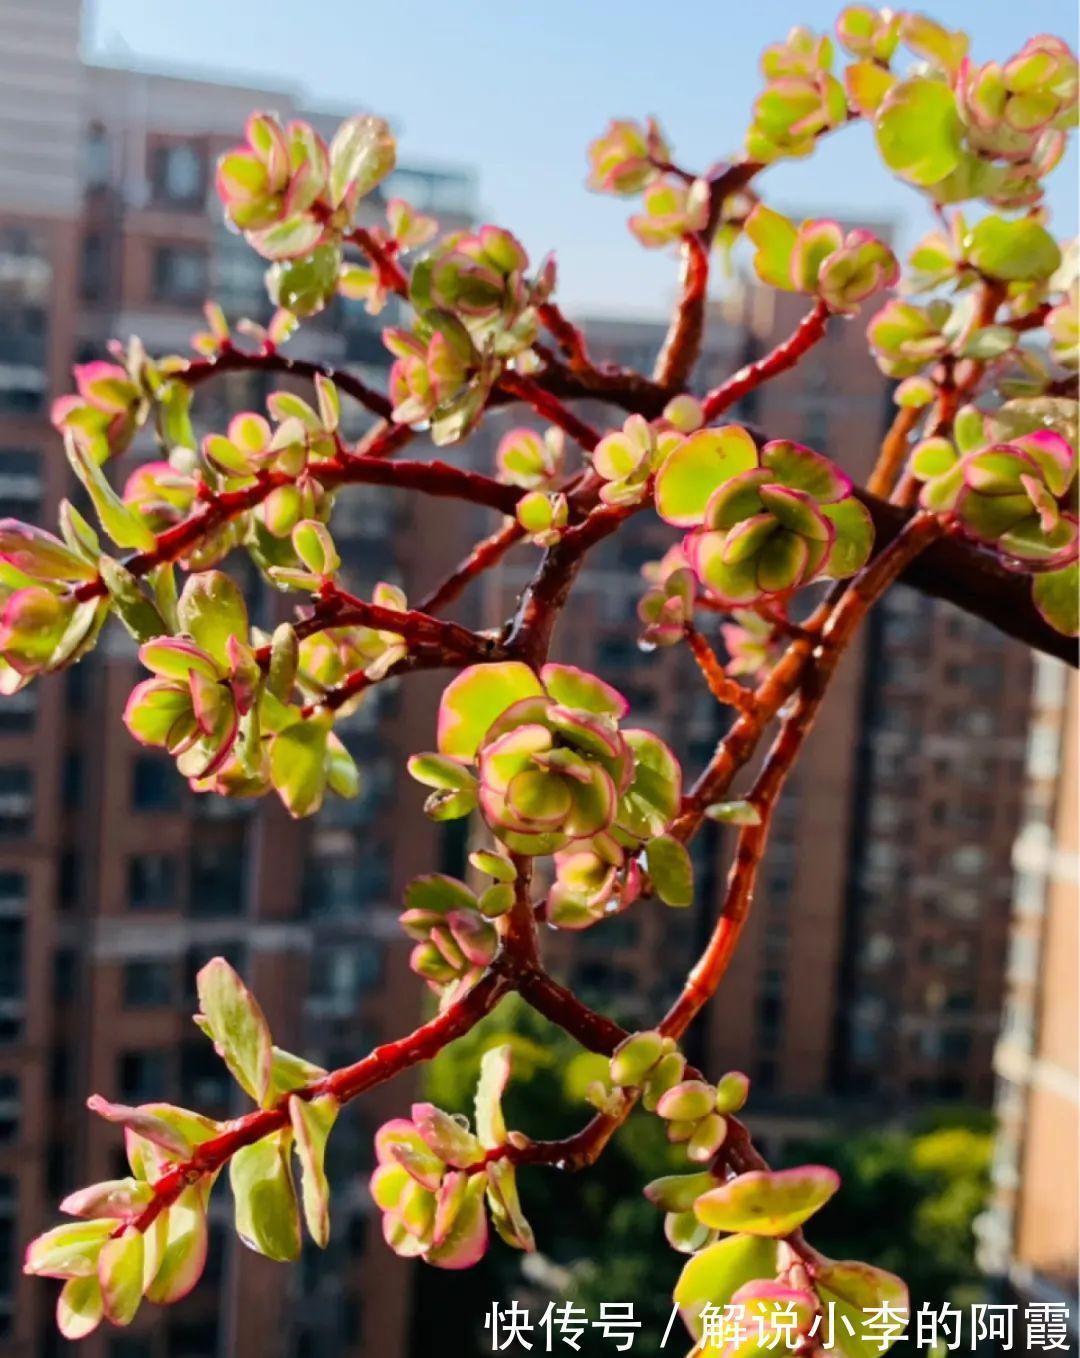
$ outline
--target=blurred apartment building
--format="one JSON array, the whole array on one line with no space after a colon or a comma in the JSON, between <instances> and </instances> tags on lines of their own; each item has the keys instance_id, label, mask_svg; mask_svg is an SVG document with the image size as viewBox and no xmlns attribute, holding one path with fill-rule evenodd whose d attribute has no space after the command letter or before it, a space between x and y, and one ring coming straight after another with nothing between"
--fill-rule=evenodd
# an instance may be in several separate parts
<instances>
[{"instance_id":1,"label":"blurred apartment building","mask_svg":"<svg viewBox=\"0 0 1080 1358\"><path fill-rule=\"evenodd\" d=\"M191 797L169 764L136 748L119 717L139 666L116 633L91 661L0 704L0 1358L51 1353L51 1288L18 1278L22 1242L53 1218L57 1199L75 1185L116 1173L118 1138L81 1108L92 1089L132 1102L163 1096L224 1115L233 1110L223 1068L189 1020L194 970L215 951L231 957L263 1000L279 1042L336 1065L415 1023L419 994L395 920L402 885L415 871L459 866L403 771L404 753L431 738L436 679L419 676L360 709L347 735L366 776L360 802L327 806L315 825L293 825L274 803L255 807ZM780 810L755 912L734 969L696 1039L711 1068L742 1066L754 1077L761 1130L781 1138L864 1102L897 1112L930 1098L989 1100L1009 908L1010 850L1019 815L1029 679L1025 652L948 608L898 589L848 658ZM292 95L86 65L79 59L75 0L0 1L0 513L48 522L71 485L47 412L51 397L69 388L71 362L101 354L106 338L139 333L152 351L186 348L203 297L214 294L233 316L266 314L260 260L223 226L208 183L214 158L256 106L294 112ZM285 1270L238 1248L226 1221L215 1231L207 1277L183 1305L85 1343L88 1358L288 1358L312 1348L329 1358L405 1354L410 1270L386 1250L362 1197L373 1126L409 1102L402 1082L352 1108L331 1139L335 1226L330 1249ZM638 567L663 554L671 534L645 515L591 558L556 640L559 655L607 675L631 698L633 719L666 735L695 770L707 759L726 723L681 648L643 657L637 648ZM551 955L587 996L635 1021L656 1015L709 930L731 839L711 825L695 848L700 902L685 912L648 904L585 934L550 939ZM828 448L853 474L866 474L889 413L888 395L855 322L836 325L805 363L737 412L772 432ZM334 521L350 585L362 593L381 577L423 587L462 554L461 519L420 500L350 492ZM799 304L749 291L713 317L700 379L707 386L790 332ZM364 369L386 365L376 330L363 312L340 305L292 341L293 352ZM474 212L474 182L460 171L401 168L389 187L446 222ZM663 335L654 322L598 320L585 324L594 355L648 369ZM266 387L237 373L200 393L197 412L207 424L260 403ZM486 607L509 602L524 577L518 557L486 589ZM258 618L270 617L253 584Z\"/></svg>"},{"instance_id":2,"label":"blurred apartment building","mask_svg":"<svg viewBox=\"0 0 1080 1358\"><path fill-rule=\"evenodd\" d=\"M23 1242L54 1218L57 1198L74 1186L120 1173L120 1137L82 1107L92 1089L134 1102L162 1097L224 1116L239 1111L222 1064L191 1023L194 972L208 956L222 951L249 977L281 1045L338 1066L416 1024L420 996L393 906L409 876L440 861L439 837L404 770L407 739L432 741L436 679L382 691L347 723L344 733L365 774L360 800L327 806L316 824L295 824L270 800L256 806L192 796L168 761L135 746L121 725L122 705L140 670L127 637L112 629L92 660L0 704L0 1355L29 1358L53 1351L52 1287L19 1277ZM71 362L103 355L107 339L138 334L152 353L187 350L204 297L217 296L231 316L267 317L262 262L223 225L212 189L213 163L256 107L299 113L289 91L240 88L86 65L79 57L79 6L70 0L1 0L0 28L0 513L51 524L72 483L48 414L51 398L71 388ZM336 1131L335 1231L328 1252L286 1270L234 1245L234 1232L215 1228L207 1277L186 1304L85 1343L92 1358L206 1358L210 1355L399 1353L406 1328L409 1268L387 1251L364 1199L373 1128L410 1099L405 1084L371 1100ZM463 555L454 517L432 504L359 489L345 497L334 522L348 581L363 594L380 578L426 585ZM294 340L293 353L363 370L385 369L389 358L362 307L340 303ZM474 215L475 180L466 171L402 167L384 187L453 226ZM221 428L229 412L262 406L266 381L233 373L201 394L195 413L203 428ZM255 620L272 622L275 602L250 579ZM304 112L325 131L339 120ZM229 1214L224 1184L217 1211Z\"/></svg>"},{"instance_id":3,"label":"blurred apartment building","mask_svg":"<svg viewBox=\"0 0 1080 1358\"><path fill-rule=\"evenodd\" d=\"M1077 680L1060 666L1040 659L1037 665L1023 816L1014 851L1016 873L1003 1026L996 1050L998 1141L993 1173L995 1192L992 1207L981 1222L981 1261L989 1274L1002 1282L1008 1300L1021 1304L1055 1303L1069 1307L1070 1351L1075 1354L1080 1336L1075 1306L1080 1249L1077 1164L1080 1149L1080 1020L1077 997L1078 915L1080 908L1080 850L1077 827Z\"/></svg>"}]
</instances>

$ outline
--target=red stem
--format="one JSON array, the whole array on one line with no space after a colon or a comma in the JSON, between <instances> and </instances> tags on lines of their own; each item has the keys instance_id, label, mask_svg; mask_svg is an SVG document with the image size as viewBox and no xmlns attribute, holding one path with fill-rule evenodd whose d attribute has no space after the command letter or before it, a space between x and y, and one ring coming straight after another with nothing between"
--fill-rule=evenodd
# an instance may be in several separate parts
<instances>
[{"instance_id":1,"label":"red stem","mask_svg":"<svg viewBox=\"0 0 1080 1358\"><path fill-rule=\"evenodd\" d=\"M391 402L381 393L369 387L353 375L328 365L285 356L274 349L252 352L243 351L226 342L215 356L193 359L179 376L189 387L196 387L222 373L251 370L280 373L312 381L318 374L330 379L340 391L348 395L376 415L389 420L392 409Z\"/></svg>"},{"instance_id":2,"label":"red stem","mask_svg":"<svg viewBox=\"0 0 1080 1358\"><path fill-rule=\"evenodd\" d=\"M704 330L709 272L709 244L697 234L685 236L682 247L682 266L681 293L672 323L656 363L654 379L666 388L679 389L688 382L699 353Z\"/></svg>"},{"instance_id":3,"label":"red stem","mask_svg":"<svg viewBox=\"0 0 1080 1358\"><path fill-rule=\"evenodd\" d=\"M512 514L523 492L494 479L441 461L392 461L371 453L308 463L307 472L323 486L363 483L418 491L438 497L462 500ZM280 472L262 473L252 485L236 491L212 492L185 519L159 534L154 547L131 556L123 563L132 574L141 577L159 565L180 559L188 550L220 526L261 503L274 489L295 483L295 476ZM101 576L78 586L74 593L79 601L102 596L107 592Z\"/></svg>"},{"instance_id":4,"label":"red stem","mask_svg":"<svg viewBox=\"0 0 1080 1358\"><path fill-rule=\"evenodd\" d=\"M419 606L427 612L435 613L455 600L468 584L472 580L497 563L513 545L522 539L523 531L516 520L510 520L488 537L480 541L463 561L442 581L422 599Z\"/></svg>"},{"instance_id":5,"label":"red stem","mask_svg":"<svg viewBox=\"0 0 1080 1358\"><path fill-rule=\"evenodd\" d=\"M498 385L503 392L532 406L537 413L562 429L588 452L592 451L600 441L600 435L571 412L562 402L531 378L508 370L500 377Z\"/></svg>"},{"instance_id":6,"label":"red stem","mask_svg":"<svg viewBox=\"0 0 1080 1358\"><path fill-rule=\"evenodd\" d=\"M368 229L358 226L345 238L364 252L375 267L381 284L385 289L403 297L407 297L409 285L407 275L397 262L375 238Z\"/></svg>"},{"instance_id":7,"label":"red stem","mask_svg":"<svg viewBox=\"0 0 1080 1358\"><path fill-rule=\"evenodd\" d=\"M190 1159L175 1166L153 1185L154 1197L131 1225L144 1232L187 1186L224 1165L235 1152L289 1125L289 1099L295 1097L305 1101L330 1092L341 1104L382 1083L411 1066L434 1057L445 1045L469 1031L481 1017L490 1012L511 986L503 976L492 969L479 980L472 990L437 1016L402 1039L377 1047L362 1059L285 1096L269 1109L257 1109L231 1123L226 1131L200 1145Z\"/></svg>"},{"instance_id":8,"label":"red stem","mask_svg":"<svg viewBox=\"0 0 1080 1358\"><path fill-rule=\"evenodd\" d=\"M830 313L825 303L819 300L801 321L792 335L760 359L746 366L708 393L703 402L703 406L706 422L710 422L763 383L795 365L813 345L823 338Z\"/></svg>"}]
</instances>

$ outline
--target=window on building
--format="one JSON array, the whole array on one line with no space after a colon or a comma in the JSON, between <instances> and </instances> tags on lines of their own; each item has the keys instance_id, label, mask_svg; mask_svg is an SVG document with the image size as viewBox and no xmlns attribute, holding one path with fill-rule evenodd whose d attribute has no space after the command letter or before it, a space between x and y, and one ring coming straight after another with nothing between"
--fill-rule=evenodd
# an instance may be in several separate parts
<instances>
[{"instance_id":1,"label":"window on building","mask_svg":"<svg viewBox=\"0 0 1080 1358\"><path fill-rule=\"evenodd\" d=\"M82 858L75 850L66 850L61 854L59 878L59 906L65 910L72 910L80 904L82 885Z\"/></svg>"},{"instance_id":2,"label":"window on building","mask_svg":"<svg viewBox=\"0 0 1080 1358\"><path fill-rule=\"evenodd\" d=\"M111 155L107 132L100 122L93 122L87 131L83 160L86 187L91 190L106 187L110 181Z\"/></svg>"},{"instance_id":3,"label":"window on building","mask_svg":"<svg viewBox=\"0 0 1080 1358\"><path fill-rule=\"evenodd\" d=\"M25 919L17 916L0 917L0 1002L23 999L23 972L25 937Z\"/></svg>"},{"instance_id":4,"label":"window on building","mask_svg":"<svg viewBox=\"0 0 1080 1358\"><path fill-rule=\"evenodd\" d=\"M75 948L68 946L61 946L54 952L52 969L53 1003L58 1006L70 1004L75 996L78 977L78 954Z\"/></svg>"},{"instance_id":5,"label":"window on building","mask_svg":"<svg viewBox=\"0 0 1080 1358\"><path fill-rule=\"evenodd\" d=\"M124 963L122 983L124 1007L138 1009L172 1005L174 994L174 970L171 961L142 959Z\"/></svg>"},{"instance_id":6,"label":"window on building","mask_svg":"<svg viewBox=\"0 0 1080 1358\"><path fill-rule=\"evenodd\" d=\"M318 949L312 957L309 994L311 1007L320 1011L344 1016L353 1012L364 995L378 985L382 966L382 950L374 940L357 940L350 942L348 948L330 947Z\"/></svg>"},{"instance_id":7,"label":"window on building","mask_svg":"<svg viewBox=\"0 0 1080 1358\"><path fill-rule=\"evenodd\" d=\"M164 757L151 754L135 756L132 767L132 802L135 809L141 811L176 810L180 807L182 782L177 776L174 762Z\"/></svg>"},{"instance_id":8,"label":"window on building","mask_svg":"<svg viewBox=\"0 0 1080 1358\"><path fill-rule=\"evenodd\" d=\"M65 810L76 810L82 803L84 779L84 758L79 750L70 750L65 753L62 774L62 803Z\"/></svg>"},{"instance_id":9,"label":"window on building","mask_svg":"<svg viewBox=\"0 0 1080 1358\"><path fill-rule=\"evenodd\" d=\"M0 289L0 304L4 309L4 325L0 335L0 413L13 415L34 414L43 408L48 385L47 366L47 313L44 306L7 304Z\"/></svg>"},{"instance_id":10,"label":"window on building","mask_svg":"<svg viewBox=\"0 0 1080 1358\"><path fill-rule=\"evenodd\" d=\"M358 853L347 857L310 858L305 867L303 898L306 912L313 916L341 916L359 913L374 904L387 901L390 893L390 868L387 852L370 851L361 858Z\"/></svg>"},{"instance_id":11,"label":"window on building","mask_svg":"<svg viewBox=\"0 0 1080 1358\"><path fill-rule=\"evenodd\" d=\"M17 1275L16 1264L18 1249L16 1233L17 1183L13 1175L0 1176L0 1336L10 1332L14 1315L14 1280Z\"/></svg>"},{"instance_id":12,"label":"window on building","mask_svg":"<svg viewBox=\"0 0 1080 1358\"><path fill-rule=\"evenodd\" d=\"M162 1051L125 1051L119 1056L117 1070L120 1093L123 1101L133 1103L145 1102L166 1098L169 1092L168 1065L168 1054Z\"/></svg>"},{"instance_id":13,"label":"window on building","mask_svg":"<svg viewBox=\"0 0 1080 1358\"><path fill-rule=\"evenodd\" d=\"M966 845L957 849L952 853L950 863L954 872L966 876L980 874L984 870L987 860L987 854L985 849L977 845Z\"/></svg>"},{"instance_id":14,"label":"window on building","mask_svg":"<svg viewBox=\"0 0 1080 1358\"><path fill-rule=\"evenodd\" d=\"M191 142L178 142L167 145L159 145L152 150L150 173L152 194L155 201L181 205L199 205L205 194L205 159L199 147Z\"/></svg>"},{"instance_id":15,"label":"window on building","mask_svg":"<svg viewBox=\"0 0 1080 1358\"><path fill-rule=\"evenodd\" d=\"M128 905L134 909L170 909L176 906L179 883L179 869L177 857L169 854L150 853L131 856L128 866Z\"/></svg>"},{"instance_id":16,"label":"window on building","mask_svg":"<svg viewBox=\"0 0 1080 1358\"><path fill-rule=\"evenodd\" d=\"M13 1143L18 1135L21 1108L20 1085L17 1076L10 1074L0 1074L0 1145Z\"/></svg>"},{"instance_id":17,"label":"window on building","mask_svg":"<svg viewBox=\"0 0 1080 1358\"><path fill-rule=\"evenodd\" d=\"M18 916L0 916L0 1045L16 1041L21 1035L25 993L25 920Z\"/></svg>"},{"instance_id":18,"label":"window on building","mask_svg":"<svg viewBox=\"0 0 1080 1358\"><path fill-rule=\"evenodd\" d=\"M191 857L190 913L195 916L237 915L243 913L245 905L245 876L246 856L243 837L236 842L195 844Z\"/></svg>"},{"instance_id":19,"label":"window on building","mask_svg":"<svg viewBox=\"0 0 1080 1358\"><path fill-rule=\"evenodd\" d=\"M208 281L207 258L205 251L199 247L183 245L159 245L154 249L152 271L152 289L155 300L187 304L201 300L207 291Z\"/></svg>"},{"instance_id":20,"label":"window on building","mask_svg":"<svg viewBox=\"0 0 1080 1358\"><path fill-rule=\"evenodd\" d=\"M151 1338L144 1336L120 1335L114 1335L109 1340L107 1352L109 1358L152 1358L153 1352L153 1344ZM171 1345L169 1351L171 1356L173 1352ZM207 1350L208 1354L214 1350Z\"/></svg>"},{"instance_id":21,"label":"window on building","mask_svg":"<svg viewBox=\"0 0 1080 1358\"><path fill-rule=\"evenodd\" d=\"M107 296L109 289L108 264L108 246L106 238L102 232L90 232L83 237L79 281L80 295L84 301L93 302L101 301Z\"/></svg>"},{"instance_id":22,"label":"window on building","mask_svg":"<svg viewBox=\"0 0 1080 1358\"><path fill-rule=\"evenodd\" d=\"M39 511L43 493L40 455L35 451L20 449L0 449L0 513L25 520L33 520Z\"/></svg>"},{"instance_id":23,"label":"window on building","mask_svg":"<svg viewBox=\"0 0 1080 1358\"><path fill-rule=\"evenodd\" d=\"M18 912L25 909L29 901L28 881L25 873L3 869L0 873L0 914Z\"/></svg>"},{"instance_id":24,"label":"window on building","mask_svg":"<svg viewBox=\"0 0 1080 1358\"><path fill-rule=\"evenodd\" d=\"M180 1096L183 1104L202 1110L227 1111L232 1097L232 1082L229 1073L209 1042L202 1040L192 1040L183 1045L180 1052Z\"/></svg>"},{"instance_id":25,"label":"window on building","mask_svg":"<svg viewBox=\"0 0 1080 1358\"><path fill-rule=\"evenodd\" d=\"M25 766L13 765L0 768L0 836L8 838L27 835L31 831L33 812L33 776L31 770Z\"/></svg>"}]
</instances>

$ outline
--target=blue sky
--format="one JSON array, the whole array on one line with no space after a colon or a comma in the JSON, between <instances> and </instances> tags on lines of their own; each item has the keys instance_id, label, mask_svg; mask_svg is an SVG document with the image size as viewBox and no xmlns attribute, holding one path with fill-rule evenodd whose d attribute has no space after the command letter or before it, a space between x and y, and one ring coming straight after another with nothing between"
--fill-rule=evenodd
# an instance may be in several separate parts
<instances>
[{"instance_id":1,"label":"blue sky","mask_svg":"<svg viewBox=\"0 0 1080 1358\"><path fill-rule=\"evenodd\" d=\"M86 54L113 63L196 72L220 79L298 85L316 107L372 110L389 117L399 131L402 160L465 162L478 168L484 215L517 231L534 255L554 248L560 264L560 295L575 313L658 314L673 295L674 263L670 256L643 251L626 231L627 202L591 194L584 189L585 147L611 116L658 115L682 164L698 170L738 148L760 80L755 61L764 44L781 38L794 21L828 28L841 6L821 0L742 0L455 0L396 0L390 5L361 0L184 0L183 5L147 4L145 0L87 0ZM774 167L759 182L770 203L808 213L896 219L908 243L928 219L920 198L891 177L875 159L867 129L854 127L828 140L810 161ZM1031 6L1007 0L936 0L926 11L944 23L969 28L976 59L1007 58L1036 30L1077 39L1073 0L1039 0ZM1050 180L1057 231L1076 232L1075 149Z\"/></svg>"}]
</instances>

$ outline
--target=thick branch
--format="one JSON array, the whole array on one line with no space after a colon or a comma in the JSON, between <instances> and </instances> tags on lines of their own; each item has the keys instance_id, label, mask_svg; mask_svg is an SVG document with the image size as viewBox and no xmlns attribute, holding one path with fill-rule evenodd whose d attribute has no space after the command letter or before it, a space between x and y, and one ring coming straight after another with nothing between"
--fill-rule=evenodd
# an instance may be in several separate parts
<instances>
[{"instance_id":1,"label":"thick branch","mask_svg":"<svg viewBox=\"0 0 1080 1358\"><path fill-rule=\"evenodd\" d=\"M1078 640L1055 631L1035 608L1031 596L1032 577L1007 570L995 556L957 535L944 536L904 569L898 581L932 597L943 599L1039 652L1061 660L1075 668L1078 663ZM912 511L886 502L856 487L855 493L870 511L875 523L876 546L879 550L893 541L912 518Z\"/></svg>"}]
</instances>

